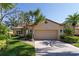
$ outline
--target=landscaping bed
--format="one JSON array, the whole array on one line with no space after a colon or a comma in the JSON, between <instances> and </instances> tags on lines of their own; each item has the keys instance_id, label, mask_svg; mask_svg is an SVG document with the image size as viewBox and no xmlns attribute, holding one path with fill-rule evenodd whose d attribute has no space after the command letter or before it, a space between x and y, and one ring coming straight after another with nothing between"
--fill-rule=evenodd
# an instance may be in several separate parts
<instances>
[{"instance_id":1,"label":"landscaping bed","mask_svg":"<svg viewBox=\"0 0 79 59\"><path fill-rule=\"evenodd\" d=\"M79 36L61 36L61 41L64 42L72 44L74 46L79 47Z\"/></svg>"},{"instance_id":2,"label":"landscaping bed","mask_svg":"<svg viewBox=\"0 0 79 59\"><path fill-rule=\"evenodd\" d=\"M73 45L77 47L79 47L79 43L74 43Z\"/></svg>"},{"instance_id":3,"label":"landscaping bed","mask_svg":"<svg viewBox=\"0 0 79 59\"><path fill-rule=\"evenodd\" d=\"M31 38L28 34L25 38L25 36L14 35L16 36L12 36L12 39L18 40L22 40L31 41Z\"/></svg>"},{"instance_id":4,"label":"landscaping bed","mask_svg":"<svg viewBox=\"0 0 79 59\"><path fill-rule=\"evenodd\" d=\"M79 42L79 37L77 36L61 36L61 41L68 43L75 43Z\"/></svg>"},{"instance_id":5,"label":"landscaping bed","mask_svg":"<svg viewBox=\"0 0 79 59\"><path fill-rule=\"evenodd\" d=\"M3 56L34 56L35 54L35 48L31 45L18 40L9 40L9 43L7 48L3 50L4 49L0 50L0 55ZM0 41L3 42L5 41ZM1 47L1 46L0 45L0 47ZM5 46L4 45L4 47L5 47Z\"/></svg>"}]
</instances>

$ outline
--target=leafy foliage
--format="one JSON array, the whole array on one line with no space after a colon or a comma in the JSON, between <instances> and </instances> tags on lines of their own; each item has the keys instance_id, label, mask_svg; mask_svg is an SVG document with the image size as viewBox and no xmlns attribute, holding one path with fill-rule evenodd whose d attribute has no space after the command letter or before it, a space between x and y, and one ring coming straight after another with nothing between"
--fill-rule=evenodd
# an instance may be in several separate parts
<instances>
[{"instance_id":1,"label":"leafy foliage","mask_svg":"<svg viewBox=\"0 0 79 59\"><path fill-rule=\"evenodd\" d=\"M27 33L26 38L31 39L32 38L32 34L28 34Z\"/></svg>"},{"instance_id":2,"label":"leafy foliage","mask_svg":"<svg viewBox=\"0 0 79 59\"><path fill-rule=\"evenodd\" d=\"M73 45L77 47L79 47L79 43L74 43Z\"/></svg>"},{"instance_id":3,"label":"leafy foliage","mask_svg":"<svg viewBox=\"0 0 79 59\"><path fill-rule=\"evenodd\" d=\"M74 32L73 30L73 36L75 32L75 27L79 22L79 14L77 13L72 14L74 15L69 15L67 19L66 17L66 21L64 23L66 28L70 28L68 27L73 28Z\"/></svg>"},{"instance_id":4,"label":"leafy foliage","mask_svg":"<svg viewBox=\"0 0 79 59\"><path fill-rule=\"evenodd\" d=\"M8 34L9 28L5 25L2 23L0 25L0 35L7 35Z\"/></svg>"},{"instance_id":5,"label":"leafy foliage","mask_svg":"<svg viewBox=\"0 0 79 59\"><path fill-rule=\"evenodd\" d=\"M72 36L73 34L73 29L71 28L65 28L64 31L64 35L67 35Z\"/></svg>"},{"instance_id":6,"label":"leafy foliage","mask_svg":"<svg viewBox=\"0 0 79 59\"><path fill-rule=\"evenodd\" d=\"M74 26L79 22L79 14L77 13L72 14L74 15L69 15L67 19L66 17L67 22L71 23L73 27Z\"/></svg>"},{"instance_id":7,"label":"leafy foliage","mask_svg":"<svg viewBox=\"0 0 79 59\"><path fill-rule=\"evenodd\" d=\"M43 15L42 15L40 10L38 9L34 11L25 12L21 11L20 15L19 13L19 19L20 19L19 21L20 23L24 23L28 25L39 24L37 23L41 21L46 19L45 18Z\"/></svg>"},{"instance_id":8,"label":"leafy foliage","mask_svg":"<svg viewBox=\"0 0 79 59\"><path fill-rule=\"evenodd\" d=\"M5 24L12 29L12 27L19 25L18 24L18 20L16 20L16 17L12 16L8 18L8 21L5 21Z\"/></svg>"},{"instance_id":9,"label":"leafy foliage","mask_svg":"<svg viewBox=\"0 0 79 59\"><path fill-rule=\"evenodd\" d=\"M7 11L5 10L9 10L15 7L15 4L9 3L0 3L0 8L1 6L2 10Z\"/></svg>"},{"instance_id":10,"label":"leafy foliage","mask_svg":"<svg viewBox=\"0 0 79 59\"><path fill-rule=\"evenodd\" d=\"M14 13L15 12L11 10L14 8L15 8L15 4L11 3L0 3L0 14L1 18L0 16L0 22L2 22L5 17L8 18L6 16L10 15Z\"/></svg>"},{"instance_id":11,"label":"leafy foliage","mask_svg":"<svg viewBox=\"0 0 79 59\"><path fill-rule=\"evenodd\" d=\"M44 17L39 9L38 9L34 11L29 11L30 16L31 18L29 19L31 19L33 24L35 24L35 25L44 20L45 20L45 15Z\"/></svg>"},{"instance_id":12,"label":"leafy foliage","mask_svg":"<svg viewBox=\"0 0 79 59\"><path fill-rule=\"evenodd\" d=\"M19 20L18 20L20 24L23 23L27 24L27 25L31 23L32 20L31 20L28 12L25 12L21 11L19 15Z\"/></svg>"},{"instance_id":13,"label":"leafy foliage","mask_svg":"<svg viewBox=\"0 0 79 59\"><path fill-rule=\"evenodd\" d=\"M79 42L79 37L75 36L62 36L64 37L60 40L65 42L68 43L75 43Z\"/></svg>"}]
</instances>

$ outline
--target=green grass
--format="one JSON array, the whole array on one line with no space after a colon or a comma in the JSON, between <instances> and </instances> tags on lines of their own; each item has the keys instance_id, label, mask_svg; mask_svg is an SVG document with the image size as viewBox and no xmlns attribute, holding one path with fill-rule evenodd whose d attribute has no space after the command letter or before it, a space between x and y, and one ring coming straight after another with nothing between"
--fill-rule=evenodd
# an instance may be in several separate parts
<instances>
[{"instance_id":1,"label":"green grass","mask_svg":"<svg viewBox=\"0 0 79 59\"><path fill-rule=\"evenodd\" d=\"M73 45L77 47L79 47L79 43L74 43Z\"/></svg>"},{"instance_id":2,"label":"green grass","mask_svg":"<svg viewBox=\"0 0 79 59\"><path fill-rule=\"evenodd\" d=\"M33 46L29 44L27 44L18 40L10 40L9 43L8 47L6 48L8 49L0 50L0 55L3 56L34 56L35 54L35 50ZM0 47L1 47L1 46L0 45Z\"/></svg>"}]
</instances>

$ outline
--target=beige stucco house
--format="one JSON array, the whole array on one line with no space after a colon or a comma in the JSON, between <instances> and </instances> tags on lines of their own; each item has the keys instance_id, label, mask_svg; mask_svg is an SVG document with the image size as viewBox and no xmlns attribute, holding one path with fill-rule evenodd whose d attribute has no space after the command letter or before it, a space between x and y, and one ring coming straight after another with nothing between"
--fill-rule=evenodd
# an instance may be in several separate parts
<instances>
[{"instance_id":1,"label":"beige stucco house","mask_svg":"<svg viewBox=\"0 0 79 59\"><path fill-rule=\"evenodd\" d=\"M46 21L39 22L38 24L33 26L31 24L29 27L31 28L29 28L31 32L32 30L34 39L38 39L36 40L41 39L39 40L45 39L58 39L56 40L60 39L60 36L63 32L63 25L48 19L46 19ZM23 27L22 25L20 26L14 27L13 31L15 36L15 34L20 35L24 35L25 32L27 34L28 31L23 29L25 29L26 28L26 30L28 26L24 27L26 26L24 25Z\"/></svg>"}]
</instances>

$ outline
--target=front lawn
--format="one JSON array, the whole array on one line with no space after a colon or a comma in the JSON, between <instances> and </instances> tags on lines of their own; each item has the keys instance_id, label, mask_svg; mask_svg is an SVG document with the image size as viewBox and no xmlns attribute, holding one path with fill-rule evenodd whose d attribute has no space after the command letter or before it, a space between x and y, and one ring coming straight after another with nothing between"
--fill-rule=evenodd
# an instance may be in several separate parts
<instances>
[{"instance_id":1,"label":"front lawn","mask_svg":"<svg viewBox=\"0 0 79 59\"><path fill-rule=\"evenodd\" d=\"M10 40L9 43L8 47L6 48L8 49L0 50L0 55L3 56L34 56L35 54L35 50L33 46L29 44L27 44L18 40ZM2 42L2 41L1 40L1 42ZM4 41L3 40L3 42L4 42ZM1 46L0 45L0 47L1 47Z\"/></svg>"}]
</instances>

